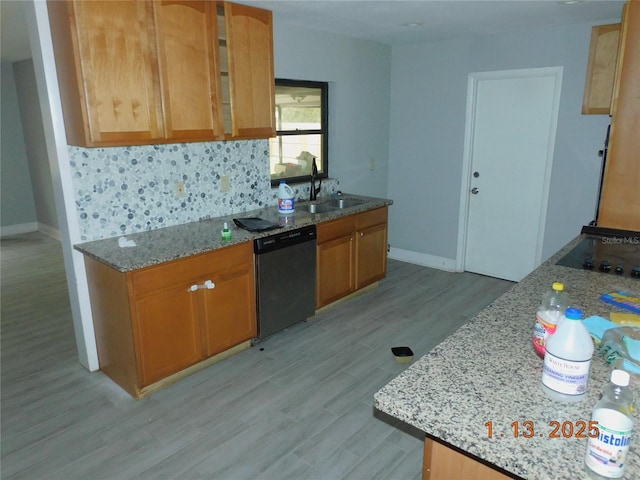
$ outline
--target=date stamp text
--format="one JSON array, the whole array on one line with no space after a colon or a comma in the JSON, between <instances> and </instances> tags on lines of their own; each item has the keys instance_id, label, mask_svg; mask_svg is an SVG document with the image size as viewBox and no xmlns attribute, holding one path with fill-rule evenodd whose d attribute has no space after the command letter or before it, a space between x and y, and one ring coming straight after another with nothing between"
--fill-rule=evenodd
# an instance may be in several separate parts
<instances>
[{"instance_id":1,"label":"date stamp text","mask_svg":"<svg viewBox=\"0 0 640 480\"><path fill-rule=\"evenodd\" d=\"M494 429L493 421L487 421L484 425L487 429L487 434L488 438L501 437L508 437L506 436L529 438L537 437L560 438L597 438L599 434L598 422L594 421L550 421L542 428L537 429L538 426L534 421L528 420L522 421L515 421L510 424L510 429L506 432L499 432Z\"/></svg>"}]
</instances>

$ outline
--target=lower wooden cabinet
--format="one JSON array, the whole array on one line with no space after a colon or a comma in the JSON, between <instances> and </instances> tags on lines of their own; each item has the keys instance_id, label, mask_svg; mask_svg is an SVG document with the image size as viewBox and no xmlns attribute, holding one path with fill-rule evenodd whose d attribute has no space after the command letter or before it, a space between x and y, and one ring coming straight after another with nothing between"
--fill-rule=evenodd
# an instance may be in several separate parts
<instances>
[{"instance_id":1,"label":"lower wooden cabinet","mask_svg":"<svg viewBox=\"0 0 640 480\"><path fill-rule=\"evenodd\" d=\"M200 342L201 333L197 297L182 284L175 284L168 289L134 300L135 315L133 322L137 346L140 380L140 387L151 384L200 361L203 357Z\"/></svg>"},{"instance_id":2,"label":"lower wooden cabinet","mask_svg":"<svg viewBox=\"0 0 640 480\"><path fill-rule=\"evenodd\" d=\"M449 480L454 479L477 480L508 480L510 477L492 468L429 437L426 436L423 463L423 480Z\"/></svg>"},{"instance_id":3,"label":"lower wooden cabinet","mask_svg":"<svg viewBox=\"0 0 640 480\"><path fill-rule=\"evenodd\" d=\"M355 222L355 216L349 216L317 225L317 237L316 308L320 308L352 293L355 288L355 269L354 260L355 244L354 240Z\"/></svg>"},{"instance_id":4,"label":"lower wooden cabinet","mask_svg":"<svg viewBox=\"0 0 640 480\"><path fill-rule=\"evenodd\" d=\"M387 238L387 206L380 208L318 224L317 229L317 257L316 308L321 308L383 278L386 274Z\"/></svg>"},{"instance_id":5,"label":"lower wooden cabinet","mask_svg":"<svg viewBox=\"0 0 640 480\"><path fill-rule=\"evenodd\" d=\"M89 257L85 257L100 365L100 369L134 397L139 398L157 384L232 348L248 342L257 335L254 277L253 246L250 242L127 273L119 272Z\"/></svg>"},{"instance_id":6,"label":"lower wooden cabinet","mask_svg":"<svg viewBox=\"0 0 640 480\"><path fill-rule=\"evenodd\" d=\"M384 207L359 214L356 219L356 277L355 288L357 290L383 278L386 274L387 248L387 212L388 208Z\"/></svg>"},{"instance_id":7,"label":"lower wooden cabinet","mask_svg":"<svg viewBox=\"0 0 640 480\"><path fill-rule=\"evenodd\" d=\"M216 288L203 290L203 296L204 330L203 335L207 356L216 355L257 335L256 304L253 261L211 276Z\"/></svg>"}]
</instances>

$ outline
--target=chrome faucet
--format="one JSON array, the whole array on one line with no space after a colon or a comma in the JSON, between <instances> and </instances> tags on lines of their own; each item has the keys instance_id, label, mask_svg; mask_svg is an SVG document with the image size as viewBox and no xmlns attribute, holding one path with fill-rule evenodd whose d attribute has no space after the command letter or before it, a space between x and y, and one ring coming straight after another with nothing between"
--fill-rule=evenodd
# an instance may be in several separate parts
<instances>
[{"instance_id":1,"label":"chrome faucet","mask_svg":"<svg viewBox=\"0 0 640 480\"><path fill-rule=\"evenodd\" d=\"M312 161L311 185L310 186L310 201L315 201L317 198L317 194L320 192L321 188L322 179L320 177L318 187L315 186L317 175L318 177L318 170L315 156Z\"/></svg>"}]
</instances>

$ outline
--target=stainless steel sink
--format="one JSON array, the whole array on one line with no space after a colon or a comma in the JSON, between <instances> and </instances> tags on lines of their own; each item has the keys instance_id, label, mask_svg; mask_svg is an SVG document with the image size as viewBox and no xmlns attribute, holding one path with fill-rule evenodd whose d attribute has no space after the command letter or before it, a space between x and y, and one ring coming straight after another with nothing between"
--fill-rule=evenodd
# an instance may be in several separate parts
<instances>
[{"instance_id":1,"label":"stainless steel sink","mask_svg":"<svg viewBox=\"0 0 640 480\"><path fill-rule=\"evenodd\" d=\"M360 205L364 203L363 200L348 198L332 198L327 200L305 204L303 208L313 214L315 213L320 214L348 208Z\"/></svg>"},{"instance_id":2,"label":"stainless steel sink","mask_svg":"<svg viewBox=\"0 0 640 480\"><path fill-rule=\"evenodd\" d=\"M309 203L306 207L309 212L313 214L318 213L326 213L334 211L338 209L338 208L330 205L326 203Z\"/></svg>"},{"instance_id":3,"label":"stainless steel sink","mask_svg":"<svg viewBox=\"0 0 640 480\"><path fill-rule=\"evenodd\" d=\"M333 198L329 200L326 203L335 208L341 209L348 208L360 205L365 202L360 200L345 198Z\"/></svg>"}]
</instances>

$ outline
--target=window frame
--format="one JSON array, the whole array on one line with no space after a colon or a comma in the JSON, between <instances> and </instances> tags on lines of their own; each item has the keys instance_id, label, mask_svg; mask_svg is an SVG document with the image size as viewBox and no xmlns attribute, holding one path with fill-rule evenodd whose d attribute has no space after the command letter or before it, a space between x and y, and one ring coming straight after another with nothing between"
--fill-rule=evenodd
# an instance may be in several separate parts
<instances>
[{"instance_id":1,"label":"window frame","mask_svg":"<svg viewBox=\"0 0 640 480\"><path fill-rule=\"evenodd\" d=\"M328 136L328 98L329 82L303 80L283 79L275 78L276 91L278 86L288 86L297 87L316 88L320 89L321 93L320 105L321 109L321 122L320 129L302 130L278 130L278 126L276 123L276 138L282 138L283 136L316 135L321 135L322 141L321 146L322 156L318 165L319 171L317 178L328 179L329 162L328 147L329 143ZM278 186L281 181L285 181L292 184L307 182L311 181L311 174L292 177L280 177L276 179L271 179L271 187ZM275 108L278 108L277 104L274 99ZM279 115L275 118L281 118Z\"/></svg>"}]
</instances>

